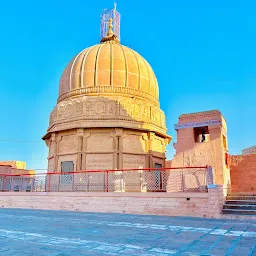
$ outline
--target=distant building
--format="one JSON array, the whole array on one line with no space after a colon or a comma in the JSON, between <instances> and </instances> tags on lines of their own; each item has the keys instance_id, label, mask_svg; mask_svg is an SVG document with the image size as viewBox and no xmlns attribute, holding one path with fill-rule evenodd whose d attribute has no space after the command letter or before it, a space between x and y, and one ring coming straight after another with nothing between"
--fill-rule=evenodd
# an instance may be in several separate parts
<instances>
[{"instance_id":1,"label":"distant building","mask_svg":"<svg viewBox=\"0 0 256 256\"><path fill-rule=\"evenodd\" d=\"M256 146L253 146L242 150L242 155L247 155L256 154Z\"/></svg>"},{"instance_id":2,"label":"distant building","mask_svg":"<svg viewBox=\"0 0 256 256\"><path fill-rule=\"evenodd\" d=\"M7 165L13 167L11 168L24 169L22 170L26 169L26 162L20 161L3 161L1 162L0 160L0 165Z\"/></svg>"},{"instance_id":3,"label":"distant building","mask_svg":"<svg viewBox=\"0 0 256 256\"><path fill-rule=\"evenodd\" d=\"M0 174L11 174L15 175L24 174L31 174L31 175L35 174L35 171L33 170L27 170L26 167L26 162L20 161L1 161L0 164Z\"/></svg>"},{"instance_id":4,"label":"distant building","mask_svg":"<svg viewBox=\"0 0 256 256\"><path fill-rule=\"evenodd\" d=\"M35 175L34 177L35 171L33 170L27 170L26 167L26 162L18 161L4 161L0 162L0 191L24 191L22 192L29 191L33 191L35 186L34 187L35 181ZM11 175L16 175L14 176Z\"/></svg>"}]
</instances>

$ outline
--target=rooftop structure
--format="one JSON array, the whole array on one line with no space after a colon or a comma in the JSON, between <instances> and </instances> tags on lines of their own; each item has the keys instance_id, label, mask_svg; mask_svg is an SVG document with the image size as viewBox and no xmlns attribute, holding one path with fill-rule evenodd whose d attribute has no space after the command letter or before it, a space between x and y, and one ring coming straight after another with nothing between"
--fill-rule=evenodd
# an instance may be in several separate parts
<instances>
[{"instance_id":1,"label":"rooftop structure","mask_svg":"<svg viewBox=\"0 0 256 256\"><path fill-rule=\"evenodd\" d=\"M242 150L242 155L245 155L256 154L256 146L253 146Z\"/></svg>"}]
</instances>

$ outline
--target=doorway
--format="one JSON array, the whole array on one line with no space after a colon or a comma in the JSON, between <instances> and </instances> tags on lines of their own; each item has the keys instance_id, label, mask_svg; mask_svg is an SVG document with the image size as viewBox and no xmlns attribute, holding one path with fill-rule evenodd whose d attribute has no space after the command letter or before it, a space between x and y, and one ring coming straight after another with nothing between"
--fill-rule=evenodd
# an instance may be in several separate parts
<instances>
[{"instance_id":1,"label":"doorway","mask_svg":"<svg viewBox=\"0 0 256 256\"><path fill-rule=\"evenodd\" d=\"M72 191L73 189L73 179L74 179L72 171L73 173L74 171L74 162L72 161L64 161L66 162L61 162L61 172L59 184L59 191Z\"/></svg>"},{"instance_id":2,"label":"doorway","mask_svg":"<svg viewBox=\"0 0 256 256\"><path fill-rule=\"evenodd\" d=\"M155 162L154 167L156 170L154 170L154 174L155 186L156 191L162 191L163 189L162 175L162 171L160 169L162 168L162 164L156 163ZM157 170L158 168L160 170Z\"/></svg>"}]
</instances>

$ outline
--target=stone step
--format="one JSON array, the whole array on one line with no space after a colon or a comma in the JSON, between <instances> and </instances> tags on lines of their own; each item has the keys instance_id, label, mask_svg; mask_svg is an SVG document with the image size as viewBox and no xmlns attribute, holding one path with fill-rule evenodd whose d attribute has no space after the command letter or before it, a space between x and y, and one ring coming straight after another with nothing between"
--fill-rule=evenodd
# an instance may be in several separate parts
<instances>
[{"instance_id":1,"label":"stone step","mask_svg":"<svg viewBox=\"0 0 256 256\"><path fill-rule=\"evenodd\" d=\"M230 214L245 215L255 215L256 217L256 210L247 210L241 209L243 210L237 209L223 209L222 212L224 214Z\"/></svg>"},{"instance_id":2,"label":"stone step","mask_svg":"<svg viewBox=\"0 0 256 256\"><path fill-rule=\"evenodd\" d=\"M256 205L256 201L254 200L228 200L227 199L226 204L241 205Z\"/></svg>"},{"instance_id":3,"label":"stone step","mask_svg":"<svg viewBox=\"0 0 256 256\"><path fill-rule=\"evenodd\" d=\"M256 193L251 192L253 193L251 193L247 192L249 193L243 192L245 193L241 192L241 193L232 192L227 194L229 195L227 196L256 196Z\"/></svg>"},{"instance_id":4,"label":"stone step","mask_svg":"<svg viewBox=\"0 0 256 256\"><path fill-rule=\"evenodd\" d=\"M229 194L226 198L226 200L251 200L251 201L255 200L256 202L256 196L229 196Z\"/></svg>"},{"instance_id":5,"label":"stone step","mask_svg":"<svg viewBox=\"0 0 256 256\"><path fill-rule=\"evenodd\" d=\"M233 209L248 210L255 210L256 212L256 204L254 205L248 205L250 204L246 205L230 204L224 204L223 209Z\"/></svg>"}]
</instances>

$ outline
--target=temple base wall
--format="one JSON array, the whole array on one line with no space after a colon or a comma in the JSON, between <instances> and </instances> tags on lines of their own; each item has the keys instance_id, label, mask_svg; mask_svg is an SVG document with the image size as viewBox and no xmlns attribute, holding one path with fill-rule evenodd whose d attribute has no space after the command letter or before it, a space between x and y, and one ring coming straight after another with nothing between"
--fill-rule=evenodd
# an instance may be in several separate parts
<instances>
[{"instance_id":1,"label":"temple base wall","mask_svg":"<svg viewBox=\"0 0 256 256\"><path fill-rule=\"evenodd\" d=\"M167 144L169 143L167 139L158 135L153 132L118 128L97 128L93 129L76 129L57 132L53 133L47 141L47 144L49 148L48 165L48 172L62 172L62 163L67 162L72 162L73 166L73 169L68 171L95 170L102 170L148 168L153 168L155 165L165 167L165 153Z\"/></svg>"},{"instance_id":2,"label":"temple base wall","mask_svg":"<svg viewBox=\"0 0 256 256\"><path fill-rule=\"evenodd\" d=\"M222 197L223 199L222 187L217 186L216 188L210 189L208 193L90 193L76 192L68 193L64 192L36 193L29 193L19 192L21 193L6 192L0 193L0 207L5 208L19 208L32 209L55 210L62 210L86 212L118 213L135 214L159 215L176 216L212 217L219 218L222 207Z\"/></svg>"}]
</instances>

